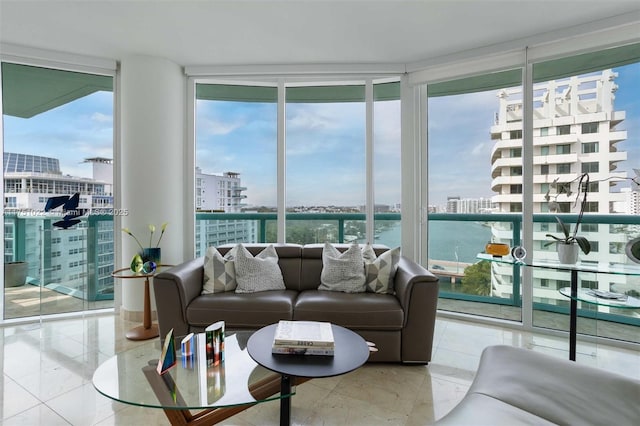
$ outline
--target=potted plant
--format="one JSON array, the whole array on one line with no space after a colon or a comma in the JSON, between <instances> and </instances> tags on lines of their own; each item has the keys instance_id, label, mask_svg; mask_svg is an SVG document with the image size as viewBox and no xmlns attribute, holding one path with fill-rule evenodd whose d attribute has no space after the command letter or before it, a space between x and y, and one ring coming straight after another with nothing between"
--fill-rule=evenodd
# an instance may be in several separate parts
<instances>
[{"instance_id":1,"label":"potted plant","mask_svg":"<svg viewBox=\"0 0 640 426\"><path fill-rule=\"evenodd\" d=\"M24 261L16 261L12 262L4 262L4 287L16 287L24 285L26 281L28 273L28 263Z\"/></svg>"},{"instance_id":2,"label":"potted plant","mask_svg":"<svg viewBox=\"0 0 640 426\"><path fill-rule=\"evenodd\" d=\"M564 223L560 217L556 216L556 220L559 225L563 235L559 236L548 234L545 235L553 240L543 246L548 246L552 244L557 244L557 249L560 263L571 264L576 263L578 259L579 249L585 254L589 254L591 250L591 246L586 237L577 235L583 216L587 201L587 190L589 183L589 174L583 173L577 178L567 183L559 183L555 180L551 187L556 189L556 194L553 201L549 204L556 203L558 195L565 194L570 197L572 193L570 187L571 183L578 181L578 192L574 205L579 199L581 203L577 221L573 230L568 225ZM551 197L547 191L545 198L550 201Z\"/></svg>"}]
</instances>

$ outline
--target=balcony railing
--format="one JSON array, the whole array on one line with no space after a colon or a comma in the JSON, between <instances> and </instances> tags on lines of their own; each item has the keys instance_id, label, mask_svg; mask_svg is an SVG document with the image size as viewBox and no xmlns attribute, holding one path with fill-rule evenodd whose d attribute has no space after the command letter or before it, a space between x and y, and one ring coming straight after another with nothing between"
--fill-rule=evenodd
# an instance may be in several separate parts
<instances>
[{"instance_id":1,"label":"balcony railing","mask_svg":"<svg viewBox=\"0 0 640 426\"><path fill-rule=\"evenodd\" d=\"M112 216L87 216L76 229L60 230L52 228L53 219L5 214L5 261L26 260L29 264L29 284L53 289L90 302L113 299L113 279L110 275L114 268ZM512 246L521 244L522 217L518 214L429 214L429 258L427 267L441 280L441 309L450 301L472 304L474 313L491 316L494 309L512 309L518 319L521 306L521 271L519 266L505 267L491 266L490 286L474 283L472 274L482 273L469 268L477 263L475 255L483 250L487 241L502 241ZM208 246L238 242L276 242L277 213L196 213L196 255L201 257ZM287 241L301 244L329 242L366 242L364 213L286 213ZM586 236L596 243L594 252L582 259L595 262L625 262L624 244L640 234L640 218L629 215L585 215L583 220ZM534 270L534 311L550 313L568 317L569 303L557 290L567 277L538 275ZM580 317L598 319L631 326L637 333L640 317L634 310L608 310L582 303L579 312ZM400 213L375 213L375 242L393 247L400 245ZM555 256L554 247L544 247L546 233L557 233L554 215L537 213L534 217L534 255L544 257ZM591 286L616 286L634 296L640 289L638 283L601 275L585 283ZM567 224L576 220L576 215L562 215Z\"/></svg>"},{"instance_id":2,"label":"balcony railing","mask_svg":"<svg viewBox=\"0 0 640 426\"><path fill-rule=\"evenodd\" d=\"M490 265L491 281L480 288L466 272L466 268L476 262L474 253L482 252L487 241L504 242L512 246L521 245L522 216L518 214L429 214L429 269L441 279L440 299L476 303L463 312L513 319L514 313L520 309L522 303L521 282L521 265ZM588 237L594 249L588 256L581 254L582 261L598 263L626 263L631 262L626 256L624 249L626 242L640 235L640 217L631 215L584 215L580 234ZM533 270L533 299L534 321L536 313L560 314L566 318L569 312L569 300L559 294L558 289L569 285L568 273L557 272L551 273ZM635 309L612 309L582 302L578 313L580 317L607 321L636 327L640 325L640 316ZM537 213L534 217L534 256L538 259L556 259L555 244L545 248L545 243L550 241L546 234L558 234L554 215ZM640 283L634 278L604 274L591 274L585 279L581 273L581 285L622 292L636 297L640 296ZM467 245L466 259L459 258L458 253L442 252L438 249L446 246L446 241L434 241L432 235L438 236L438 228L451 240L459 237L458 246ZM512 307L510 315L492 314L491 306ZM563 221L569 224L575 223L577 215L562 215ZM640 337L634 328L631 340L640 343ZM485 233L479 231L482 226L489 228ZM483 235L488 238L484 241L478 235Z\"/></svg>"}]
</instances>

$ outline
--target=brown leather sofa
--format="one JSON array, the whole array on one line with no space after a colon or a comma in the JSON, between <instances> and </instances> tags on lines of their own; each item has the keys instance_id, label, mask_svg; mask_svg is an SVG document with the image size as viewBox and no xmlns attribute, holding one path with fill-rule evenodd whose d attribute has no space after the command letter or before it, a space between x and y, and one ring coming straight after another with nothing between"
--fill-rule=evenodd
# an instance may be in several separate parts
<instances>
[{"instance_id":1,"label":"brown leather sofa","mask_svg":"<svg viewBox=\"0 0 640 426\"><path fill-rule=\"evenodd\" d=\"M275 245L286 289L243 294L228 292L202 295L204 257L190 260L160 273L154 277L153 285L161 337L173 327L175 336L182 336L192 332L200 332L215 321L225 320L227 330L254 330L281 320L301 320L328 321L355 331L365 339L376 344L378 351L371 354L370 361L379 362L427 363L431 360L432 346L438 295L438 279L423 267L401 255L394 282L395 294L351 293L318 290L322 268L322 244L302 245ZM254 256L265 248L267 244L244 244ZM224 255L233 245L218 247L219 252ZM373 246L377 255L388 249L381 246ZM338 243L337 248L342 252L350 246Z\"/></svg>"},{"instance_id":2,"label":"brown leather sofa","mask_svg":"<svg viewBox=\"0 0 640 426\"><path fill-rule=\"evenodd\" d=\"M479 426L542 425L637 425L640 419L640 381L603 370L530 350L508 346L499 345L485 348L474 380L467 393L459 404L434 424L441 426L474 425ZM638 368L636 364L629 368Z\"/></svg>"}]
</instances>

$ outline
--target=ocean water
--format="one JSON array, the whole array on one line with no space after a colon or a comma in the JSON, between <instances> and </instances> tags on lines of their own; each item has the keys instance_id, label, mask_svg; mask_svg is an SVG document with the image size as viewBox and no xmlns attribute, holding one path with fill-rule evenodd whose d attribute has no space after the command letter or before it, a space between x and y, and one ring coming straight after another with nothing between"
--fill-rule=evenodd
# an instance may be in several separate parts
<instances>
[{"instance_id":1,"label":"ocean water","mask_svg":"<svg viewBox=\"0 0 640 426\"><path fill-rule=\"evenodd\" d=\"M477 254L484 251L485 246L491 239L491 228L476 222L456 221L431 221L429 225L429 257L433 259L471 263L475 263ZM375 242L379 244L383 244L393 248L401 245L401 231L400 224L398 223L378 233Z\"/></svg>"}]
</instances>

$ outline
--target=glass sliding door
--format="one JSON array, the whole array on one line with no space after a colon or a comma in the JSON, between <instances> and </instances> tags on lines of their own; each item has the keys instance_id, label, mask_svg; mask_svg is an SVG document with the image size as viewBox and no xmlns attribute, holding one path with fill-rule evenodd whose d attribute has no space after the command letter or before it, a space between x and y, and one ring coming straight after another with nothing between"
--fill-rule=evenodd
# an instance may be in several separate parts
<instances>
[{"instance_id":1,"label":"glass sliding door","mask_svg":"<svg viewBox=\"0 0 640 426\"><path fill-rule=\"evenodd\" d=\"M110 275L114 267L112 210L113 206L113 76L75 72L2 62L2 88L4 155L4 198L3 202L5 279L4 296L4 319L79 311L113 306L113 279ZM13 275L19 265L23 268L21 275ZM64 218L71 212L77 216Z\"/></svg>"},{"instance_id":2,"label":"glass sliding door","mask_svg":"<svg viewBox=\"0 0 640 426\"><path fill-rule=\"evenodd\" d=\"M490 242L506 243L512 246L520 241L523 177L523 145L521 69L517 69L427 85L428 159L428 198L429 202L428 227L428 268L440 278L440 294L439 309L476 314L497 318L521 320L520 270L508 266L477 261L476 256Z\"/></svg>"},{"instance_id":3,"label":"glass sliding door","mask_svg":"<svg viewBox=\"0 0 640 426\"><path fill-rule=\"evenodd\" d=\"M240 242L275 242L277 238L276 225L277 195L277 88L272 86L217 84L197 83L196 88L196 169L195 174L196 256L203 256L208 246Z\"/></svg>"}]
</instances>

